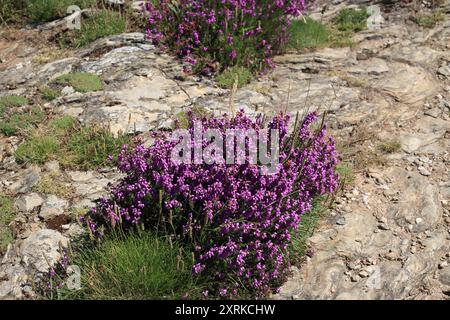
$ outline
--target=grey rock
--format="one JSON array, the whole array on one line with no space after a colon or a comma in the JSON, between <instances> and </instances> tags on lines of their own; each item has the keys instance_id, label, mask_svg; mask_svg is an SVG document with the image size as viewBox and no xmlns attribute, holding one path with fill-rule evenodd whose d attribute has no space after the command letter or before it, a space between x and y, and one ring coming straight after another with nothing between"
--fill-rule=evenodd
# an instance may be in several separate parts
<instances>
[{"instance_id":1,"label":"grey rock","mask_svg":"<svg viewBox=\"0 0 450 320\"><path fill-rule=\"evenodd\" d=\"M66 209L68 208L68 203L66 200L58 198L58 197L54 195L49 195L43 204L39 213L39 217L45 220L45 221L64 214Z\"/></svg>"},{"instance_id":2,"label":"grey rock","mask_svg":"<svg viewBox=\"0 0 450 320\"><path fill-rule=\"evenodd\" d=\"M56 230L44 229L31 234L28 238L23 241L21 253L23 263L26 267L30 267L39 272L43 273L48 272L49 268L55 264L61 257L60 247L61 248L67 247L69 240Z\"/></svg>"},{"instance_id":3,"label":"grey rock","mask_svg":"<svg viewBox=\"0 0 450 320\"><path fill-rule=\"evenodd\" d=\"M23 195L18 198L15 203L15 206L19 211L24 212L30 212L42 205L43 201L42 197L39 194L35 193L31 193L29 194Z\"/></svg>"}]
</instances>

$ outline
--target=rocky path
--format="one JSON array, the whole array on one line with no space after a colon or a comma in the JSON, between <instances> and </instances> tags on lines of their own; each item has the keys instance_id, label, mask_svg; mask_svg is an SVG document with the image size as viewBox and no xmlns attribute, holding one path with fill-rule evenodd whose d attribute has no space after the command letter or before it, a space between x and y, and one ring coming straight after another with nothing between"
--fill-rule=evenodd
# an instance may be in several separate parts
<instances>
[{"instance_id":1,"label":"rocky path","mask_svg":"<svg viewBox=\"0 0 450 320\"><path fill-rule=\"evenodd\" d=\"M342 146L342 159L353 167L354 181L323 220L310 241L314 253L293 275L275 299L424 299L429 298L448 299L450 292L450 138L450 1L442 5L446 13L445 20L432 29L421 28L408 20L410 7L399 7L389 11L381 7L385 21L381 29L367 30L357 34L354 48L327 48L311 53L290 53L276 58L278 67L272 72L236 92L233 103L251 113L285 110L293 114L307 110L327 111L329 125ZM42 52L37 46L17 42L14 48L0 41L0 90L2 94L35 95L39 86L69 71L84 71L99 74L106 83L104 91L83 94L71 92L43 106L49 112L70 114L85 122L108 122L113 132L144 132L151 128L168 126L174 115L193 105L199 105L217 113L229 112L230 93L215 86L213 81L192 77L182 78L182 68L171 56L161 53L144 40L143 34L133 33L101 39L89 47L47 64L39 64L33 59ZM74 221L55 228L50 219L91 205L119 175L110 169L93 172L66 172L53 162L41 167L20 167L14 162L13 152L20 141L14 138L0 138L0 190L14 195L20 213L14 223L16 239L9 248L0 266L0 298L24 298L33 296L29 279L37 272L45 272L42 255L58 259L58 242L65 242L80 230ZM61 183L72 188L73 194L69 200L33 192L32 187L53 172L57 172ZM347 1L335 1L334 6L324 13L327 18L340 8L348 5ZM385 155L379 149L398 143L400 147Z\"/></svg>"}]
</instances>

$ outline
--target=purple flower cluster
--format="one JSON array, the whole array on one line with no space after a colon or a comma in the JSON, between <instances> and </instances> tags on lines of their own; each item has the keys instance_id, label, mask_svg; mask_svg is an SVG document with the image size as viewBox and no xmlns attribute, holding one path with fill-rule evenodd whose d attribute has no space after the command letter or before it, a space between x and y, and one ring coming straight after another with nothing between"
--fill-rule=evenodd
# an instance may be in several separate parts
<instances>
[{"instance_id":1,"label":"purple flower cluster","mask_svg":"<svg viewBox=\"0 0 450 320\"><path fill-rule=\"evenodd\" d=\"M339 178L335 171L337 156L332 138L326 136L326 127L315 128L316 114L310 113L297 125L292 134L288 133L289 116L279 113L267 125L262 117L253 120L240 111L233 117L225 115L220 118L198 117L188 112L189 132L193 134L194 121L201 121L204 130L211 128L217 129L224 134L227 129L252 129L258 132L265 128L278 130L280 141L278 172L272 175L261 175L260 164L205 164L186 164L174 163L171 159L171 151L178 142L165 133L155 134L156 140L150 148L139 144L133 151L124 147L118 158L119 168L127 176L113 189L111 199L102 199L95 213L105 222L122 224L125 228L142 223L147 227L172 236L192 249L195 262L192 273L210 280L209 296L231 297L239 292L245 292L260 297L277 288L286 276L290 266L288 250L292 231L297 228L303 214L311 209L313 199L319 195L332 192L337 188ZM203 147L212 142L204 138L201 142Z\"/></svg>"},{"instance_id":2,"label":"purple flower cluster","mask_svg":"<svg viewBox=\"0 0 450 320\"><path fill-rule=\"evenodd\" d=\"M305 9L305 0L182 0L176 1L168 0L160 0L158 1L147 1L144 7L148 21L147 36L155 42L166 48L169 47L187 62L195 66L196 70L205 73L211 72L210 63L219 62L222 68L237 65L245 66L251 69L259 68L260 70L272 65L271 57L285 46L288 40L288 28L291 17L299 16Z\"/></svg>"}]
</instances>

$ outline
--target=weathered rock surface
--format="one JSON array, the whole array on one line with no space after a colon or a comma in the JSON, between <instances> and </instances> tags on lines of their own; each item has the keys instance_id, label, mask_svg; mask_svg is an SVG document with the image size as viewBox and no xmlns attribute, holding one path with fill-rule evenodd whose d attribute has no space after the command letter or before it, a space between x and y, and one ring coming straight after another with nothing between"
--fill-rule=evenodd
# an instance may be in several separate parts
<instances>
[{"instance_id":1,"label":"weathered rock surface","mask_svg":"<svg viewBox=\"0 0 450 320\"><path fill-rule=\"evenodd\" d=\"M450 17L430 29L421 28L409 20L410 10L406 2L397 2L391 6L373 7L368 29L355 35L353 48L326 48L310 53L289 53L275 58L277 68L237 91L232 102L236 109L242 108L250 114L264 113L269 115L281 110L294 114L308 111L327 112L329 125L338 142L344 144L341 157L355 166L355 176L352 188L338 198L336 207L320 225L309 243L315 254L294 270L292 275L275 299L447 299L450 291L450 205L449 155L450 147L450 79L448 71L450 52ZM212 79L183 75L183 65L146 41L143 33L129 33L97 40L89 46L59 60L42 65L34 63L32 57L38 53L38 47L20 42L8 47L0 41L0 56L5 62L0 65L0 94L36 94L37 87L64 73L75 71L91 72L100 76L105 84L104 90L90 93L76 93L68 87L62 96L44 105L48 111L76 116L81 122L108 124L113 132L138 133L170 125L172 117L195 103L217 114L230 111L230 92L217 87ZM53 220L73 209L90 208L121 175L114 171L82 172L60 170L57 164L50 165L58 172L63 171L66 181L74 188L73 199L64 199L51 195L37 194L32 190L48 167L29 166L24 169L14 162L14 150L20 141L16 138L0 138L0 190L15 196L15 204L20 212L12 225L16 239L10 247L0 266L0 298L33 298L30 284L49 267L41 258L45 255L52 263L60 257L59 246L67 244L69 237L75 237L84 231L75 221L64 221L56 225ZM342 7L370 1L335 1L324 14L324 21L330 20ZM397 141L401 146L390 154L379 154L379 145L391 141ZM312 15L320 18L322 0ZM444 1L443 7L450 8L450 1Z\"/></svg>"}]
</instances>

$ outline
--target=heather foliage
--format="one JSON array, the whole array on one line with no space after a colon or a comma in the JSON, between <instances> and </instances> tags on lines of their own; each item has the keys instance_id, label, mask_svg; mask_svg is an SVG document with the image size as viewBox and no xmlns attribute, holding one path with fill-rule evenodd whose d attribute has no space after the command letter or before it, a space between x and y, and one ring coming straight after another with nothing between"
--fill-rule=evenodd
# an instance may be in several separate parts
<instances>
[{"instance_id":1,"label":"heather foliage","mask_svg":"<svg viewBox=\"0 0 450 320\"><path fill-rule=\"evenodd\" d=\"M165 133L155 134L156 140L152 146L139 145L133 149L124 147L118 158L119 169L127 175L113 190L110 199L102 199L87 220L93 234L101 235L105 225L120 225L126 229L142 224L148 229L173 238L191 250L194 258L193 273L200 278L208 280L210 290L203 293L215 297L230 298L237 295L261 297L278 288L288 273L290 264L289 247L293 230L297 229L303 214L312 208L313 199L320 195L334 191L338 185L338 177L335 173L336 155L333 139L327 137L325 128L315 126L316 114L310 114L300 123L296 125L293 134L288 134L289 117L280 113L267 124L262 117L252 120L241 111L234 117L224 116L220 118L198 117L191 113L187 114L188 132L194 133L194 121L201 121L204 130L214 128L224 135L227 129L253 129L257 133L265 127L278 130L280 142L278 173L271 175L261 175L261 164L227 164L223 163L207 164L180 164L172 161L171 151L179 141ZM209 146L210 140L204 137L201 141L191 140L192 146Z\"/></svg>"},{"instance_id":2,"label":"heather foliage","mask_svg":"<svg viewBox=\"0 0 450 320\"><path fill-rule=\"evenodd\" d=\"M220 64L221 69L237 65L260 70L272 65L271 57L283 49L288 40L288 28L291 18L299 16L304 9L304 0L221 0L182 0L176 1L168 0L146 1L145 9L148 16L148 25L147 34L150 39L164 47L168 47L193 66L194 70L208 74L212 71L210 66L216 62Z\"/></svg>"}]
</instances>

